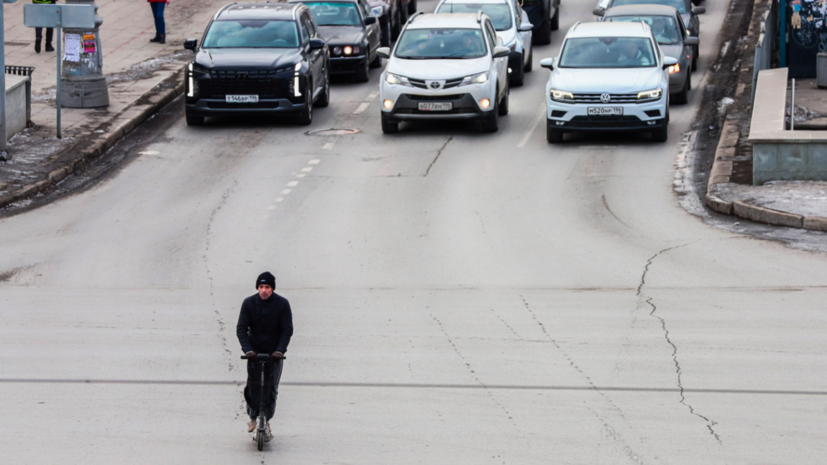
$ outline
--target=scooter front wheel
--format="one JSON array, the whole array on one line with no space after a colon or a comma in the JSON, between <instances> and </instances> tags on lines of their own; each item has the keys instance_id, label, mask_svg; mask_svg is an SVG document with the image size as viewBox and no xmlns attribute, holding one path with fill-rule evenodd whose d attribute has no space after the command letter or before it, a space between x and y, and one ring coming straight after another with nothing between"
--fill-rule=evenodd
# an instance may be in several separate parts
<instances>
[{"instance_id":1,"label":"scooter front wheel","mask_svg":"<svg viewBox=\"0 0 827 465\"><path fill-rule=\"evenodd\" d=\"M262 430L258 429L256 431L256 435L257 447L259 451L263 451L265 433Z\"/></svg>"}]
</instances>

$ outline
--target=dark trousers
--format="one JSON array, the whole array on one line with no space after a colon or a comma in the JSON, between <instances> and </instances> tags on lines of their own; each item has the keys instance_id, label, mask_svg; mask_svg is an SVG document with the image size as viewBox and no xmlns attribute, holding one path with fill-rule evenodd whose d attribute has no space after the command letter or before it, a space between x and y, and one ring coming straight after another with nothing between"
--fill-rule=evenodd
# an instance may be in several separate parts
<instances>
[{"instance_id":1,"label":"dark trousers","mask_svg":"<svg viewBox=\"0 0 827 465\"><path fill-rule=\"evenodd\" d=\"M54 28L46 28L46 44L50 45L52 44L54 32ZM42 39L42 34L43 28L35 28L36 36L36 40L39 41Z\"/></svg>"},{"instance_id":2,"label":"dark trousers","mask_svg":"<svg viewBox=\"0 0 827 465\"><path fill-rule=\"evenodd\" d=\"M159 34L166 35L165 29L164 12L166 4L167 3L162 2L158 3L150 3L155 23L156 31Z\"/></svg>"},{"instance_id":3,"label":"dark trousers","mask_svg":"<svg viewBox=\"0 0 827 465\"><path fill-rule=\"evenodd\" d=\"M256 419L258 415L261 387L261 378L260 363L256 363L248 362L248 373L247 384L244 392L247 403L247 410L248 416L252 419ZM266 385L265 391L268 397L265 414L268 421L274 416L278 391L278 386L282 372L283 365L283 361L279 360L270 364L269 373L265 372L267 387Z\"/></svg>"}]
</instances>

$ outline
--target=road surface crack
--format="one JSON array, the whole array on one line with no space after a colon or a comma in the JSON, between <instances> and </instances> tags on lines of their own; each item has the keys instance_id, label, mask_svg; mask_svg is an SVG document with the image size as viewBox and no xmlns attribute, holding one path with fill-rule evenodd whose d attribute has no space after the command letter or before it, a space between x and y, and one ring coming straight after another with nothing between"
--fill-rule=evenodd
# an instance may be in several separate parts
<instances>
[{"instance_id":1,"label":"road surface crack","mask_svg":"<svg viewBox=\"0 0 827 465\"><path fill-rule=\"evenodd\" d=\"M653 262L657 257L666 252L685 245L685 244L664 249L653 255L646 263L636 295L644 301L651 309L649 315L659 321L667 344L672 348L672 359L675 367L680 398L680 403L686 407L692 415L696 416L704 420L709 431L718 443L722 445L722 440L713 427L718 423L703 415L697 412L692 405L686 401L685 393L682 378L682 370L678 356L678 349L676 345L670 337L670 333L665 319L656 314L658 307L653 301L653 297L647 295L643 293L643 288L646 283L646 277Z\"/></svg>"},{"instance_id":2,"label":"road surface crack","mask_svg":"<svg viewBox=\"0 0 827 465\"><path fill-rule=\"evenodd\" d=\"M438 151L435 157L432 161L427 168L425 173L423 177L427 177L431 169L439 158L444 150L447 146L452 140L453 139L453 135L452 134Z\"/></svg>"}]
</instances>

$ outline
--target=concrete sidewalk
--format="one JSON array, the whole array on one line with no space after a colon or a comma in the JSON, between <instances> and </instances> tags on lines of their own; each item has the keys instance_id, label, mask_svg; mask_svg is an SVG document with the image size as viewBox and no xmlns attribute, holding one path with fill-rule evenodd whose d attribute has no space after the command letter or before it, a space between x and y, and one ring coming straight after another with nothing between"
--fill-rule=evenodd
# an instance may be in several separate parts
<instances>
[{"instance_id":1,"label":"concrete sidewalk","mask_svg":"<svg viewBox=\"0 0 827 465\"><path fill-rule=\"evenodd\" d=\"M63 139L56 139L56 52L34 52L35 30L23 26L23 6L28 0L5 6L5 59L7 65L31 66L36 67L32 80L32 120L35 126L20 133L12 139L9 145L10 162L0 163L0 208L22 201L48 188L87 163L100 156L159 109L181 94L183 87L182 68L193 55L181 47L185 38L200 38L209 20L229 0L172 0L166 11L167 34L166 45L150 43L149 39L155 36L154 23L149 5L145 0L96 0L104 22L100 30L105 74L109 83L110 107L98 109L62 109Z\"/></svg>"}]
</instances>

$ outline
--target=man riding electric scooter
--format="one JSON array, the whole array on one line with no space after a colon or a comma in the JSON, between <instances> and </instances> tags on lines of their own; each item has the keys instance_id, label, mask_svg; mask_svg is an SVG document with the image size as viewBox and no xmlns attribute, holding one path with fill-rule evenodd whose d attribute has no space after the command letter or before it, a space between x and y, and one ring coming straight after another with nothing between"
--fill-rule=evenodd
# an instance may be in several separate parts
<instances>
[{"instance_id":1,"label":"man riding electric scooter","mask_svg":"<svg viewBox=\"0 0 827 465\"><path fill-rule=\"evenodd\" d=\"M247 298L243 301L237 326L237 335L248 362L248 376L244 394L247 405L247 412L251 420L248 424L248 432L253 432L256 428L256 421L263 401L267 422L265 441L270 441L273 437L270 428L269 421L274 415L279 382L282 371L283 359L293 332L292 314L289 302L284 298L274 293L275 287L275 278L270 272L263 272L256 281L257 293ZM272 362L269 366L267 393L267 399L261 399L261 380L260 371L262 367L256 362L258 354L270 354Z\"/></svg>"}]
</instances>

